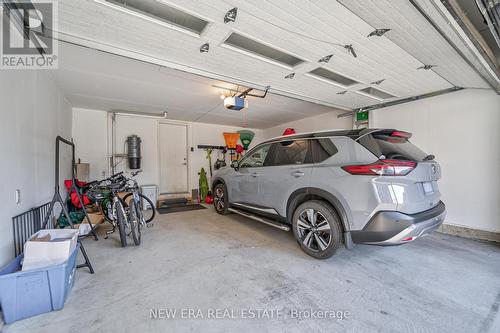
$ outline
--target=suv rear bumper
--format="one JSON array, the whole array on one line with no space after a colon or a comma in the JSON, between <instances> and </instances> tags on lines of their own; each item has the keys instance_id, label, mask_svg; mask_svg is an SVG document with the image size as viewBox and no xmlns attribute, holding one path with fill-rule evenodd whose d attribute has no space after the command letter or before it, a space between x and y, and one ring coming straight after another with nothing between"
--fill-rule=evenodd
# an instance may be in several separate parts
<instances>
[{"instance_id":1,"label":"suv rear bumper","mask_svg":"<svg viewBox=\"0 0 500 333\"><path fill-rule=\"evenodd\" d=\"M358 231L351 231L351 237L355 243L361 243L379 245L396 245L406 243L428 234L437 229L443 222L446 215L446 208L444 203L440 202L439 204L429 210L414 214L406 214L394 211L384 211L378 212L374 215L363 229Z\"/></svg>"}]
</instances>

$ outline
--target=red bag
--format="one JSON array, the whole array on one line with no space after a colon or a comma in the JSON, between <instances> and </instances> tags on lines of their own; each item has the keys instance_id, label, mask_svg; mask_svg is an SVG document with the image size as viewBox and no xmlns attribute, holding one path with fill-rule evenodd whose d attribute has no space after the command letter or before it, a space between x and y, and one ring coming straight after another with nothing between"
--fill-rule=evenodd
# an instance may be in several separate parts
<instances>
[{"instance_id":1,"label":"red bag","mask_svg":"<svg viewBox=\"0 0 500 333\"><path fill-rule=\"evenodd\" d=\"M82 208L82 206L78 198L78 196L75 190L73 190L70 194L70 199L73 205L78 208ZM84 205L88 205L92 202L88 197L88 196L80 192L81 194L81 198L83 202ZM86 185L86 183L81 181L75 180L76 186L78 190L79 190ZM65 180L64 182L65 188L66 186L67 191L70 191L72 184L72 180Z\"/></svg>"}]
</instances>

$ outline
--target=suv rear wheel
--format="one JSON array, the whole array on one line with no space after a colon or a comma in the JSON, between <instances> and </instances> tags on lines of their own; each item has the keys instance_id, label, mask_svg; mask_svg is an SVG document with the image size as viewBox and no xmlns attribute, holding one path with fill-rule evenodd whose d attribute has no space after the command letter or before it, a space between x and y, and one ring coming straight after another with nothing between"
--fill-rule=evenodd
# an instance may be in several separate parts
<instances>
[{"instance_id":1,"label":"suv rear wheel","mask_svg":"<svg viewBox=\"0 0 500 333\"><path fill-rule=\"evenodd\" d=\"M303 251L309 255L318 259L325 259L331 257L342 244L342 230L340 225L340 221L335 211L331 206L324 202L316 200L311 200L303 203L294 211L292 224L294 235L301 247Z\"/></svg>"}]
</instances>

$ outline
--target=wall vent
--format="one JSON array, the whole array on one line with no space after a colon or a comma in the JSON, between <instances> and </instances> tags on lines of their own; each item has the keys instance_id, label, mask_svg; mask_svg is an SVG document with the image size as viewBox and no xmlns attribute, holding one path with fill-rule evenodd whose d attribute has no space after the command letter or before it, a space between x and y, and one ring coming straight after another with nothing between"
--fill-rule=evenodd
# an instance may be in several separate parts
<instances>
[{"instance_id":1,"label":"wall vent","mask_svg":"<svg viewBox=\"0 0 500 333\"><path fill-rule=\"evenodd\" d=\"M234 32L225 40L224 44L236 49L243 50L252 55L256 55L280 64L288 66L293 67L304 62L305 61L294 56L252 39Z\"/></svg>"},{"instance_id":2,"label":"wall vent","mask_svg":"<svg viewBox=\"0 0 500 333\"><path fill-rule=\"evenodd\" d=\"M377 98L375 99L383 100L393 98L397 96L395 96L375 88L371 87L366 87L368 88L361 89L358 91L370 97Z\"/></svg>"},{"instance_id":3,"label":"wall vent","mask_svg":"<svg viewBox=\"0 0 500 333\"><path fill-rule=\"evenodd\" d=\"M142 17L151 20L158 22L156 23L171 25L174 27L192 32L199 36L210 22L168 5L158 0L94 0L100 3L119 9L133 15Z\"/></svg>"},{"instance_id":4,"label":"wall vent","mask_svg":"<svg viewBox=\"0 0 500 333\"><path fill-rule=\"evenodd\" d=\"M310 75L316 78L323 80L339 85L343 87L348 87L359 83L359 82L334 72L321 67L319 67L309 72Z\"/></svg>"}]
</instances>

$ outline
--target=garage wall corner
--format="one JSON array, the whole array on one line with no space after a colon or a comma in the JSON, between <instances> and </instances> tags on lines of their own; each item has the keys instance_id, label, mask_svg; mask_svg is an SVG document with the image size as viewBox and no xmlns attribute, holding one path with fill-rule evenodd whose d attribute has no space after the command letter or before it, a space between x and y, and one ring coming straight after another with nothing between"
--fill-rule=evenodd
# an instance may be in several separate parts
<instances>
[{"instance_id":1,"label":"garage wall corner","mask_svg":"<svg viewBox=\"0 0 500 333\"><path fill-rule=\"evenodd\" d=\"M0 76L0 98L2 105L0 112L0 153L2 157L0 165L0 173L2 177L2 189L0 193L0 201L3 205L0 209L0 267L12 259L14 254L13 242L12 217L49 201L53 195L54 185L54 167L55 139L58 134L66 138L71 138L72 130L71 105L54 81L50 71L34 70L4 70ZM69 177L71 170L71 155L69 150L61 149L61 180ZM16 204L15 197L16 190L20 190L20 202Z\"/></svg>"},{"instance_id":2,"label":"garage wall corner","mask_svg":"<svg viewBox=\"0 0 500 333\"><path fill-rule=\"evenodd\" d=\"M443 200L447 206L446 224L491 232L500 233L500 174L497 169L500 164L500 96L491 90L467 89L461 91L413 102L370 111L370 127L395 128L414 133L411 141L429 154L435 155L442 168L442 179L438 182Z\"/></svg>"}]
</instances>

